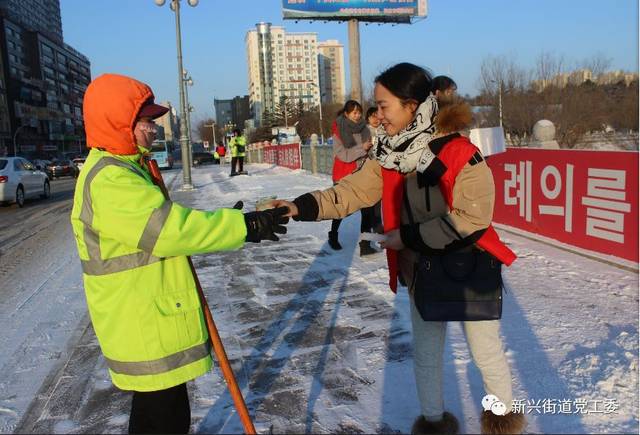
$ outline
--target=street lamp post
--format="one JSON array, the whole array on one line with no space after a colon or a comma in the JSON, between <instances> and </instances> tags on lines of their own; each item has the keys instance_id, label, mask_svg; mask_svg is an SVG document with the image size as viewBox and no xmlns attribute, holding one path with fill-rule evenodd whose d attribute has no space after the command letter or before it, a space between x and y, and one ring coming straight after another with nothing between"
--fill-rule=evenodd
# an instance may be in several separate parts
<instances>
[{"instance_id":1,"label":"street lamp post","mask_svg":"<svg viewBox=\"0 0 640 435\"><path fill-rule=\"evenodd\" d=\"M503 118L502 99L502 82L500 79L499 86L499 124L501 128L503 125Z\"/></svg>"},{"instance_id":2,"label":"street lamp post","mask_svg":"<svg viewBox=\"0 0 640 435\"><path fill-rule=\"evenodd\" d=\"M283 97L284 110L285 122L285 127L288 127L288 122L287 103L287 97L285 94Z\"/></svg>"},{"instance_id":3,"label":"street lamp post","mask_svg":"<svg viewBox=\"0 0 640 435\"><path fill-rule=\"evenodd\" d=\"M500 80L489 80L493 83L497 83L498 85L499 109L499 126L502 127L503 125L503 119L502 98L502 79L498 79Z\"/></svg>"},{"instance_id":4,"label":"street lamp post","mask_svg":"<svg viewBox=\"0 0 640 435\"><path fill-rule=\"evenodd\" d=\"M18 152L16 143L18 132L25 127L27 126L25 125L20 125L16 130L13 136L13 141L14 155L17 156L18 156Z\"/></svg>"},{"instance_id":5,"label":"street lamp post","mask_svg":"<svg viewBox=\"0 0 640 435\"><path fill-rule=\"evenodd\" d=\"M194 108L190 105L189 98L188 87L193 85L193 81L191 77L186 70L183 70L183 79L185 96L187 112L186 125L187 123L187 133L189 148L189 165L191 168L193 159L192 158L193 149L192 148L192 137L191 122L190 115Z\"/></svg>"},{"instance_id":6,"label":"street lamp post","mask_svg":"<svg viewBox=\"0 0 640 435\"><path fill-rule=\"evenodd\" d=\"M322 103L322 96L324 95L319 87L319 86L312 82L312 83L309 84L312 86L317 87L320 95L319 110L319 126L321 139L321 143L324 144L323 125Z\"/></svg>"},{"instance_id":7,"label":"street lamp post","mask_svg":"<svg viewBox=\"0 0 640 435\"><path fill-rule=\"evenodd\" d=\"M213 145L215 148L216 144L215 127L215 122L212 122L212 124L204 124L204 127L210 127L212 128L213 138Z\"/></svg>"},{"instance_id":8,"label":"street lamp post","mask_svg":"<svg viewBox=\"0 0 640 435\"><path fill-rule=\"evenodd\" d=\"M178 80L180 95L180 104L181 108L180 123L180 139L182 156L183 178L183 190L192 190L193 186L191 178L190 153L190 147L187 126L187 110L186 101L183 78L183 64L180 19L180 0L171 0L170 5L171 10L175 13L176 27L177 56L178 66ZM193 7L197 6L199 0L187 0L188 4ZM167 0L153 0L157 6L163 6Z\"/></svg>"}]
</instances>

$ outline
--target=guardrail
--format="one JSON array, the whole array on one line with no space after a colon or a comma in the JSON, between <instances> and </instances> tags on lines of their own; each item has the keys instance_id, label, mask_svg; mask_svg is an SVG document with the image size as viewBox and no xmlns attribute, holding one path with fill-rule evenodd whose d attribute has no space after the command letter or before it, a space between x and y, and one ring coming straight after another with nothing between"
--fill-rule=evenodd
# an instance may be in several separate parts
<instances>
[{"instance_id":1,"label":"guardrail","mask_svg":"<svg viewBox=\"0 0 640 435\"><path fill-rule=\"evenodd\" d=\"M596 252L638 262L638 244L639 198L638 171L639 155L637 151L612 151L556 150L525 148L508 148L506 152L489 156L487 161L493 173L496 187L494 221L503 224L554 239L566 244ZM301 146L294 144L299 149L300 161L286 167L308 170L313 173L331 174L333 163L332 146ZM249 162L278 164L278 149L284 150L292 145L268 145L249 150Z\"/></svg>"},{"instance_id":2,"label":"guardrail","mask_svg":"<svg viewBox=\"0 0 640 435\"><path fill-rule=\"evenodd\" d=\"M303 169L315 173L331 174L333 166L333 147L325 145L321 146L313 145L287 144L278 145L267 142L265 143L255 143L248 146L246 159L248 163L269 163L287 167L293 169ZM297 151L299 157L296 157L296 149Z\"/></svg>"}]
</instances>

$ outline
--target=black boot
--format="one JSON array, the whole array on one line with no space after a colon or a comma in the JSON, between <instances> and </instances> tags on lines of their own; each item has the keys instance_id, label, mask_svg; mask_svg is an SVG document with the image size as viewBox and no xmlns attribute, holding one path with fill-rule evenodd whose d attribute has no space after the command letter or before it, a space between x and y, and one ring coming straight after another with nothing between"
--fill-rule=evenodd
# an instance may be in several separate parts
<instances>
[{"instance_id":1,"label":"black boot","mask_svg":"<svg viewBox=\"0 0 640 435\"><path fill-rule=\"evenodd\" d=\"M374 254L378 252L377 250L372 247L369 241L365 240L361 240L359 243L360 251L360 257Z\"/></svg>"},{"instance_id":2,"label":"black boot","mask_svg":"<svg viewBox=\"0 0 640 435\"><path fill-rule=\"evenodd\" d=\"M412 427L411 433L415 435L438 434L458 434L459 425L455 416L448 412L444 412L442 419L438 421L427 421L422 415L417 418Z\"/></svg>"},{"instance_id":3,"label":"black boot","mask_svg":"<svg viewBox=\"0 0 640 435\"><path fill-rule=\"evenodd\" d=\"M338 240L338 232L336 231L330 231L328 234L329 239L328 240L330 247L335 250L341 250L342 248Z\"/></svg>"}]
</instances>

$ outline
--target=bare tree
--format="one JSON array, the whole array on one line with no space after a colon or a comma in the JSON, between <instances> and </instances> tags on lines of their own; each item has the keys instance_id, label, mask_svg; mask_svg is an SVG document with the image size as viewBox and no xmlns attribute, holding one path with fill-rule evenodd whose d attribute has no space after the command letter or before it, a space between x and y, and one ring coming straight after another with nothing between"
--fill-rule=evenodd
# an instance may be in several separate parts
<instances>
[{"instance_id":1,"label":"bare tree","mask_svg":"<svg viewBox=\"0 0 640 435\"><path fill-rule=\"evenodd\" d=\"M530 80L530 76L528 72L518 66L515 61L513 56L501 55L503 56L489 56L482 61L480 69L480 86L481 92L491 95L498 95L499 85L502 85L502 91L507 92L513 90L525 90Z\"/></svg>"},{"instance_id":2,"label":"bare tree","mask_svg":"<svg viewBox=\"0 0 640 435\"><path fill-rule=\"evenodd\" d=\"M602 52L598 52L592 56L584 59L578 64L578 68L587 69L591 71L594 78L596 78L601 75L605 72L610 68L612 63L612 59L608 57Z\"/></svg>"},{"instance_id":3,"label":"bare tree","mask_svg":"<svg viewBox=\"0 0 640 435\"><path fill-rule=\"evenodd\" d=\"M563 56L554 54L549 52L543 51L537 56L535 63L535 70L534 74L535 80L538 80L542 90L545 89L549 86L554 85L554 79L564 72L565 61Z\"/></svg>"},{"instance_id":4,"label":"bare tree","mask_svg":"<svg viewBox=\"0 0 640 435\"><path fill-rule=\"evenodd\" d=\"M199 121L197 123L196 131L202 141L207 141L211 144L214 144L213 131L211 125L215 125L215 134L216 142L223 142L224 130L219 125L215 123L215 120L211 118L207 118Z\"/></svg>"},{"instance_id":5,"label":"bare tree","mask_svg":"<svg viewBox=\"0 0 640 435\"><path fill-rule=\"evenodd\" d=\"M512 56L491 56L484 59L481 64L479 81L481 92L481 100L487 105L493 106L493 110L486 114L485 124L494 126L499 124L499 109L500 99L502 100L503 114L503 127L518 144L533 126L532 117L535 112L531 107L523 103L523 95L527 92L531 77L530 73L518 66Z\"/></svg>"}]
</instances>

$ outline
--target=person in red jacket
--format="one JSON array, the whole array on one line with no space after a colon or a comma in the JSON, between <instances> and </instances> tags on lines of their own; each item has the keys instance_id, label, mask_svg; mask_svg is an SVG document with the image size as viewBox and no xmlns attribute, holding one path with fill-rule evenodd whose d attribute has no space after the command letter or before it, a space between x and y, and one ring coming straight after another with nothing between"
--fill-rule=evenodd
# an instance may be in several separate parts
<instances>
[{"instance_id":1,"label":"person in red jacket","mask_svg":"<svg viewBox=\"0 0 640 435\"><path fill-rule=\"evenodd\" d=\"M219 164L222 164L224 160L224 158L226 154L226 149L222 144L218 143L215 150L218 156L219 160Z\"/></svg>"},{"instance_id":2,"label":"person in red jacket","mask_svg":"<svg viewBox=\"0 0 640 435\"><path fill-rule=\"evenodd\" d=\"M339 112L332 126L334 161L332 176L333 182L336 183L357 169L364 161L371 146L371 136L366 122L363 118L363 109L360 103L354 100L348 100ZM343 249L338 239L338 230L342 219L333 219L328 238L329 244L333 250Z\"/></svg>"}]
</instances>

